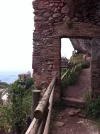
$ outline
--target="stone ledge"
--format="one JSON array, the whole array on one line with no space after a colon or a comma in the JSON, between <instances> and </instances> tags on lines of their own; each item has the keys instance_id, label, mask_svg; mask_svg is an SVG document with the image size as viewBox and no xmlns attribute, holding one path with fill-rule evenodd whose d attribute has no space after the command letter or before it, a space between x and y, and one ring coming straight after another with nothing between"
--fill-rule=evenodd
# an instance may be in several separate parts
<instances>
[{"instance_id":1,"label":"stone ledge","mask_svg":"<svg viewBox=\"0 0 100 134\"><path fill-rule=\"evenodd\" d=\"M83 107L86 105L86 102L83 100L75 98L72 98L62 97L61 100L64 104L69 106L78 107L82 108Z\"/></svg>"}]
</instances>

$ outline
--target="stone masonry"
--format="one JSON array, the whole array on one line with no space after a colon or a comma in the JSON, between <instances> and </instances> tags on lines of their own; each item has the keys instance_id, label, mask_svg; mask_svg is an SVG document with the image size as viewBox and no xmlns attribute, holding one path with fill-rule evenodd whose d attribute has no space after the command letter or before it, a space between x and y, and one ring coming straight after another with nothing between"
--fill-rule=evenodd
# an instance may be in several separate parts
<instances>
[{"instance_id":1,"label":"stone masonry","mask_svg":"<svg viewBox=\"0 0 100 134\"><path fill-rule=\"evenodd\" d=\"M33 60L34 78L35 84L38 89L41 89L48 85L55 74L56 70L58 73L58 85L60 85L60 78L61 58L61 52L60 54L61 48L61 38L64 37L69 37L67 38L74 37L79 37L83 38L85 37L90 39L94 37L96 34L100 33L100 13L99 6L100 4L99 0L36 0L31 4L33 5L35 17L34 16L35 29L33 35L33 45L34 49L33 54ZM61 88L57 88L56 92L60 92L59 89Z\"/></svg>"},{"instance_id":2,"label":"stone masonry","mask_svg":"<svg viewBox=\"0 0 100 134\"><path fill-rule=\"evenodd\" d=\"M91 77L92 75L91 80L92 92L92 96L94 99L98 97L99 95L100 97L100 35L96 36L92 41L92 58L91 67L92 65L91 72Z\"/></svg>"}]
</instances>

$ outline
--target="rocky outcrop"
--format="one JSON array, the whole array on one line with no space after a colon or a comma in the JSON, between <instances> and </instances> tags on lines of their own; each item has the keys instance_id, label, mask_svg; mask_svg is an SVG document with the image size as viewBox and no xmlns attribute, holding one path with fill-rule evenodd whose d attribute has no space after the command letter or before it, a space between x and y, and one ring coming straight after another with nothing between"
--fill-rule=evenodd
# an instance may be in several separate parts
<instances>
[{"instance_id":1,"label":"rocky outcrop","mask_svg":"<svg viewBox=\"0 0 100 134\"><path fill-rule=\"evenodd\" d=\"M71 42L75 50L77 50L79 52L83 53L87 53L91 55L91 40L87 39L70 39Z\"/></svg>"}]
</instances>

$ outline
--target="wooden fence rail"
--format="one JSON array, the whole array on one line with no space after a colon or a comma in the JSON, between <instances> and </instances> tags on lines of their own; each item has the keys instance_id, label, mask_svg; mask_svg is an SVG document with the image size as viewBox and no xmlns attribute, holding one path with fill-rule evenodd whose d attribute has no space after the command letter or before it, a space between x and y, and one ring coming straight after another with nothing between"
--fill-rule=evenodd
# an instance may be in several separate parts
<instances>
[{"instance_id":1,"label":"wooden fence rail","mask_svg":"<svg viewBox=\"0 0 100 134\"><path fill-rule=\"evenodd\" d=\"M51 115L52 106L53 100L53 96L55 84L56 83L57 73L52 80L50 84L44 94L42 98L39 102L35 110L33 116L34 114L34 117L30 125L25 134L48 134L49 130L50 119Z\"/></svg>"}]
</instances>

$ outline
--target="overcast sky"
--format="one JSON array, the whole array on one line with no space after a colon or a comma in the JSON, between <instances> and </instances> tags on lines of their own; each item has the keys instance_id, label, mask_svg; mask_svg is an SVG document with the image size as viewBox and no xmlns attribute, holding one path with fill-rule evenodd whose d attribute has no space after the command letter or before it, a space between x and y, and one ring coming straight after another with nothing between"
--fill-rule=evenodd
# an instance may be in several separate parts
<instances>
[{"instance_id":1,"label":"overcast sky","mask_svg":"<svg viewBox=\"0 0 100 134\"><path fill-rule=\"evenodd\" d=\"M32 68L32 47L32 34L34 27L33 17L32 0L0 0L0 70L31 70ZM67 55L68 59L72 53L71 51L73 50L72 46L71 46L69 41L66 42L65 39L62 42L63 46L62 51L62 55L65 56Z\"/></svg>"}]
</instances>

